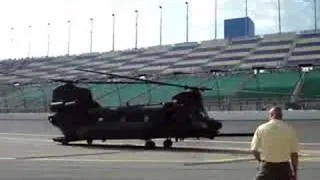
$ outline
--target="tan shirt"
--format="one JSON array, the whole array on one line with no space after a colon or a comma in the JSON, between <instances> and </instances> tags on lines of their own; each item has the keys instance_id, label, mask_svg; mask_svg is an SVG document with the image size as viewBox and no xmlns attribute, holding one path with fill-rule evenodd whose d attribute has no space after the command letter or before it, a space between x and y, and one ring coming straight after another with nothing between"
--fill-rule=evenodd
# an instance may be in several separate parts
<instances>
[{"instance_id":1,"label":"tan shirt","mask_svg":"<svg viewBox=\"0 0 320 180\"><path fill-rule=\"evenodd\" d=\"M298 142L297 135L294 129L290 126L281 120L270 120L270 121L259 126L256 130L252 139L251 146L251 150L255 150L260 152L261 159L270 162L282 162L290 160L290 154L294 152L298 152Z\"/></svg>"}]
</instances>

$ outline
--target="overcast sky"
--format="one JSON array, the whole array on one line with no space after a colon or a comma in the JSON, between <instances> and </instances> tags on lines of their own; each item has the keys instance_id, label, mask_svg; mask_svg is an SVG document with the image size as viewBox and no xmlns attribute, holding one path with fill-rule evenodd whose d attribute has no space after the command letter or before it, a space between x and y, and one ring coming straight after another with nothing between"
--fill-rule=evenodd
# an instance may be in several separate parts
<instances>
[{"instance_id":1,"label":"overcast sky","mask_svg":"<svg viewBox=\"0 0 320 180\"><path fill-rule=\"evenodd\" d=\"M100 52L110 51L112 47L112 13L116 14L115 48L118 50L135 48L135 9L139 10L138 27L138 47L154 46L159 44L159 26L160 12L159 5L163 5L163 44L170 44L184 42L186 35L186 6L184 0L1 0L0 13L0 59L12 57L20 58L28 56L30 41L30 57L47 56L48 33L50 35L50 45L49 56L55 56L67 54L68 30L67 20L71 20L71 31L70 54L88 53L90 49L90 18L93 18L93 52ZM214 13L215 5L214 0L189 0L189 41L199 41L213 39L215 34ZM281 0L282 31L300 31L314 28L314 17L313 0ZM256 34L265 34L278 32L277 0L248 0L248 16L255 22ZM224 34L223 24L225 19L245 16L245 0L218 0L218 38L223 38ZM320 0L316 0L318 9L320 10ZM320 28L319 14L318 23Z\"/></svg>"}]
</instances>

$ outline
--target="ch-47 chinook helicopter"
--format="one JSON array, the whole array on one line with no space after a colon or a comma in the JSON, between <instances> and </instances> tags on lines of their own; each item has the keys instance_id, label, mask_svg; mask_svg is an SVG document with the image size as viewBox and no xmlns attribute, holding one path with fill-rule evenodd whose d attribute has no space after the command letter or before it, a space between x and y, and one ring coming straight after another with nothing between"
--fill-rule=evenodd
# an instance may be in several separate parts
<instances>
[{"instance_id":1,"label":"ch-47 chinook helicopter","mask_svg":"<svg viewBox=\"0 0 320 180\"><path fill-rule=\"evenodd\" d=\"M161 138L165 139L163 143L164 148L169 148L173 145L172 138L178 139L191 138L207 138L212 139L218 136L225 136L218 131L222 128L222 123L208 116L203 106L201 91L210 90L210 88L200 87L194 87L136 78L114 74L80 69L76 70L106 75L118 78L124 78L145 83L150 83L167 86L173 86L183 88L188 90L177 94L172 97L171 101L155 105L130 105L114 107L102 107L92 99L91 92L87 89L77 87L71 82L65 82L65 84L54 89L50 109L51 113L48 118L52 125L60 129L64 136L62 137L53 138L54 141L64 144L75 141L86 141L90 145L94 140L127 139L140 139L145 141L145 148L151 148L155 147L154 139ZM251 132L247 134L239 134L234 136L250 136Z\"/></svg>"}]
</instances>

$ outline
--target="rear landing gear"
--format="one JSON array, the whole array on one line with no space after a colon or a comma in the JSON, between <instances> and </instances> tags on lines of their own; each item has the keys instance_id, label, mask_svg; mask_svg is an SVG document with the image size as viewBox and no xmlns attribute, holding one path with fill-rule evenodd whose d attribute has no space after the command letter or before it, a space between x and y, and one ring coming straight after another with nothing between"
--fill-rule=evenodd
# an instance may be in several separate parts
<instances>
[{"instance_id":1,"label":"rear landing gear","mask_svg":"<svg viewBox=\"0 0 320 180\"><path fill-rule=\"evenodd\" d=\"M93 141L92 139L88 139L86 140L88 145L92 145Z\"/></svg>"},{"instance_id":2,"label":"rear landing gear","mask_svg":"<svg viewBox=\"0 0 320 180\"><path fill-rule=\"evenodd\" d=\"M155 148L155 144L154 141L150 140L147 140L145 144L145 146L147 149L151 149Z\"/></svg>"},{"instance_id":3,"label":"rear landing gear","mask_svg":"<svg viewBox=\"0 0 320 180\"><path fill-rule=\"evenodd\" d=\"M69 142L66 138L61 141L62 145L68 145L69 143Z\"/></svg>"},{"instance_id":4,"label":"rear landing gear","mask_svg":"<svg viewBox=\"0 0 320 180\"><path fill-rule=\"evenodd\" d=\"M170 139L166 139L163 143L164 150L165 149L170 149L171 148L173 143Z\"/></svg>"}]
</instances>

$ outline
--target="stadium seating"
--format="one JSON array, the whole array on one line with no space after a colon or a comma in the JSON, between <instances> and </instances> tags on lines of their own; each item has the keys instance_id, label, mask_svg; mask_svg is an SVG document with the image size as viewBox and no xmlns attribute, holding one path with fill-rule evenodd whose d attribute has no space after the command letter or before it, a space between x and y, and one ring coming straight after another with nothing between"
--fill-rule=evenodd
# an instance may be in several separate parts
<instances>
[{"instance_id":1,"label":"stadium seating","mask_svg":"<svg viewBox=\"0 0 320 180\"><path fill-rule=\"evenodd\" d=\"M318 70L314 70L316 71L311 71L307 73L305 73L303 86L302 87L301 93L301 97L310 98L319 98L320 96L320 71Z\"/></svg>"},{"instance_id":2,"label":"stadium seating","mask_svg":"<svg viewBox=\"0 0 320 180\"><path fill-rule=\"evenodd\" d=\"M194 49L193 51L188 54L187 54L182 58L173 64L173 65L166 69L161 73L166 74L177 72L196 72L201 70L201 66L207 64L213 58L227 45L227 41L223 40L212 40L210 41L205 41L201 42L199 46L195 48Z\"/></svg>"},{"instance_id":3,"label":"stadium seating","mask_svg":"<svg viewBox=\"0 0 320 180\"><path fill-rule=\"evenodd\" d=\"M244 98L265 97L267 98L272 97L290 97L297 83L300 79L300 73L296 71L292 71L294 72L281 72L261 73L256 75L252 77L249 81L245 83L241 90L240 89L237 93L238 97Z\"/></svg>"},{"instance_id":4,"label":"stadium seating","mask_svg":"<svg viewBox=\"0 0 320 180\"><path fill-rule=\"evenodd\" d=\"M169 45L119 51L112 51L100 53L84 54L67 56L30 58L0 61L0 71L10 74L0 74L0 82L2 90L0 108L15 107L43 107L44 103L50 100L53 84L43 84L39 87L25 85L20 87L15 87L11 85L17 82L22 84L37 83L59 78L68 79L81 79L81 78L106 80L111 77L103 75L79 71L74 68L87 69L125 75L134 76L149 74L151 78L159 77L161 81L183 84L211 87L215 90L204 92L205 98L212 99L228 97L251 98L269 97L273 98L280 97L290 97L300 79L299 71L275 71L271 73L264 73L254 77L248 70L256 66L260 66L283 69L301 64L320 65L320 32L304 32L302 33L286 33L228 39L209 40L200 42L188 42ZM140 84L116 84L90 85L85 86L92 90L94 96L101 104L113 106L128 103L132 104L151 103L157 103L170 100L173 95L184 89L164 86ZM300 96L304 98L319 98L318 92L320 79L319 70L303 74ZM217 75L207 74L211 69L229 70L229 72ZM171 76L182 72L186 74Z\"/></svg>"},{"instance_id":5,"label":"stadium seating","mask_svg":"<svg viewBox=\"0 0 320 180\"><path fill-rule=\"evenodd\" d=\"M232 96L240 88L242 83L246 81L249 77L249 75L244 73L241 74L237 74L221 76L213 76L206 81L206 82L202 84L207 87L211 87L214 89L211 91L205 91L203 95L207 98L214 98Z\"/></svg>"},{"instance_id":6,"label":"stadium seating","mask_svg":"<svg viewBox=\"0 0 320 180\"><path fill-rule=\"evenodd\" d=\"M297 40L296 39L295 47L293 51L291 56L289 57L288 62L289 65L306 64L310 63L311 64L320 64L320 33L307 33L305 34L301 34Z\"/></svg>"},{"instance_id":7,"label":"stadium seating","mask_svg":"<svg viewBox=\"0 0 320 180\"><path fill-rule=\"evenodd\" d=\"M251 52L252 50L256 48L258 43L261 39L258 37L252 37L250 38L239 38L231 40L224 50L212 59L206 66L208 68L215 68L232 67L240 65L240 64L244 57L248 56Z\"/></svg>"},{"instance_id":8,"label":"stadium seating","mask_svg":"<svg viewBox=\"0 0 320 180\"><path fill-rule=\"evenodd\" d=\"M176 44L167 52L161 55L161 56L150 63L146 63L146 66L145 66L137 71L140 73L145 74L158 74L165 69L170 67L172 65L180 60L185 56L191 52L194 47L198 46L198 43L192 42L188 43L182 43Z\"/></svg>"},{"instance_id":9,"label":"stadium seating","mask_svg":"<svg viewBox=\"0 0 320 180\"><path fill-rule=\"evenodd\" d=\"M243 68L250 68L253 66L258 66L275 67L283 65L283 64L287 57L291 48L296 37L297 36L293 33L287 33L289 34L272 35L268 35L264 36L255 50L250 55L245 58L244 58L243 62L240 67Z\"/></svg>"}]
</instances>

